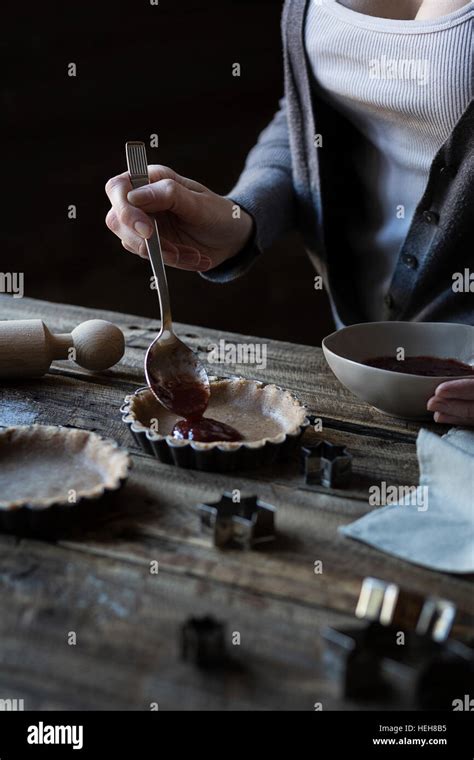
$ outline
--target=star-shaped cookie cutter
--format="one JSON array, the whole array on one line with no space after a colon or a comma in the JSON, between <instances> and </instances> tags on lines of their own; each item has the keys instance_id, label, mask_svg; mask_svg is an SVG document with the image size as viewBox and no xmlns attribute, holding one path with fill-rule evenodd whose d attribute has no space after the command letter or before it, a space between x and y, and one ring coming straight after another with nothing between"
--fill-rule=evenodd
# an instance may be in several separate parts
<instances>
[{"instance_id":1,"label":"star-shaped cookie cutter","mask_svg":"<svg viewBox=\"0 0 474 760\"><path fill-rule=\"evenodd\" d=\"M457 612L455 603L445 599L423 595L379 579L368 577L363 581L355 615L365 623L363 627L326 628L322 634L325 642L324 659L328 672L337 678L345 698L356 699L381 699L401 703L399 707L415 709L452 709L453 697L468 693L474 674L474 650L464 642L449 637Z\"/></svg>"},{"instance_id":2,"label":"star-shaped cookie cutter","mask_svg":"<svg viewBox=\"0 0 474 760\"><path fill-rule=\"evenodd\" d=\"M255 496L243 497L237 502L231 493L225 492L219 501L211 503L199 503L197 508L200 515L201 529L212 532L214 545L219 548L234 546L245 549L249 549L258 544L275 540L275 507L262 501Z\"/></svg>"},{"instance_id":3,"label":"star-shaped cookie cutter","mask_svg":"<svg viewBox=\"0 0 474 760\"><path fill-rule=\"evenodd\" d=\"M431 638L435 641L442 642L447 640L453 627L457 612L457 606L452 602L442 598L423 595L401 587L397 584L371 577L367 577L363 580L355 615L360 619L378 622L383 625L397 626L405 630L415 630L417 634Z\"/></svg>"},{"instance_id":4,"label":"star-shaped cookie cutter","mask_svg":"<svg viewBox=\"0 0 474 760\"><path fill-rule=\"evenodd\" d=\"M316 485L320 484L329 488L343 488L348 486L350 482L352 471L352 456L347 450L345 446L336 445L325 441L320 441L318 444L305 446L301 449L304 460L304 466L305 482L309 485Z\"/></svg>"}]
</instances>

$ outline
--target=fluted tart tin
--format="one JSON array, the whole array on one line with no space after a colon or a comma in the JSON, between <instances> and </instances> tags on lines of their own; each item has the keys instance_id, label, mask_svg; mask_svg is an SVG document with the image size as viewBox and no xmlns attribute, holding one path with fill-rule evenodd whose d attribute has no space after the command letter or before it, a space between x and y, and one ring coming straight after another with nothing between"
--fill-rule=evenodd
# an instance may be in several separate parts
<instances>
[{"instance_id":1,"label":"fluted tart tin","mask_svg":"<svg viewBox=\"0 0 474 760\"><path fill-rule=\"evenodd\" d=\"M57 537L88 525L107 510L112 501L112 497L126 481L131 465L130 455L114 441L105 439L95 433L84 430L54 426L33 425L10 427L0 430L0 530L11 533Z\"/></svg>"},{"instance_id":2,"label":"fluted tart tin","mask_svg":"<svg viewBox=\"0 0 474 760\"><path fill-rule=\"evenodd\" d=\"M296 450L302 433L309 424L306 407L290 392L275 385L237 377L211 377L211 398L205 415L234 427L245 437L243 441L206 443L190 440L175 439L170 433L179 417L164 408L156 399L148 387L143 387L126 397L121 409L122 419L129 429L136 443L143 451L164 463L201 471L224 472L259 468L288 459Z\"/></svg>"}]
</instances>

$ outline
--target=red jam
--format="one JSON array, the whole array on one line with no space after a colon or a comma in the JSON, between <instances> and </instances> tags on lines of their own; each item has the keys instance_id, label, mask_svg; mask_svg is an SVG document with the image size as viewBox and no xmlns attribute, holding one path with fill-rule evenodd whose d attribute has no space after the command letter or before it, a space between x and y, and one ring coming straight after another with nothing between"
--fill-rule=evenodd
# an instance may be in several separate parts
<instances>
[{"instance_id":1,"label":"red jam","mask_svg":"<svg viewBox=\"0 0 474 760\"><path fill-rule=\"evenodd\" d=\"M171 433L174 438L181 440L190 440L202 442L235 442L242 441L243 437L239 432L229 425L203 416L209 402L209 389L200 383L178 380L163 386L156 384L151 385L153 392L168 409L185 418L176 423Z\"/></svg>"},{"instance_id":2,"label":"red jam","mask_svg":"<svg viewBox=\"0 0 474 760\"><path fill-rule=\"evenodd\" d=\"M192 440L202 442L213 442L217 441L228 442L235 442L244 440L239 432L229 425L212 419L204 417L198 420L183 419L177 422L172 431L172 436L177 439L183 440Z\"/></svg>"},{"instance_id":3,"label":"red jam","mask_svg":"<svg viewBox=\"0 0 474 760\"><path fill-rule=\"evenodd\" d=\"M207 387L202 384L177 380L164 386L153 384L152 389L154 393L166 407L175 413L188 419L196 420L201 418L207 407L209 399L209 391Z\"/></svg>"},{"instance_id":4,"label":"red jam","mask_svg":"<svg viewBox=\"0 0 474 760\"><path fill-rule=\"evenodd\" d=\"M462 377L474 375L474 368L455 359L449 358L441 358L429 356L408 356L403 360L399 360L392 356L383 356L365 360L363 364L373 367L387 370L402 373L433 377Z\"/></svg>"}]
</instances>

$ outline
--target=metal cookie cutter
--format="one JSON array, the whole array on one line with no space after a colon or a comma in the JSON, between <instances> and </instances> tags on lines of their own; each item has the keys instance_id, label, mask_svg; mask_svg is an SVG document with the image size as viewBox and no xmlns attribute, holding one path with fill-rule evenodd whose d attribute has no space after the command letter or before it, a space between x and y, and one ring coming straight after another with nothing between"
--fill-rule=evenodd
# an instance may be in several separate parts
<instances>
[{"instance_id":1,"label":"metal cookie cutter","mask_svg":"<svg viewBox=\"0 0 474 760\"><path fill-rule=\"evenodd\" d=\"M202 503L197 505L200 516L201 528L212 532L213 540L216 547L221 548L231 545L246 549L250 549L257 544L274 540L275 536L275 507L259 500L257 496L243 497L236 503L233 499L232 494L225 492L219 501L210 504Z\"/></svg>"},{"instance_id":2,"label":"metal cookie cutter","mask_svg":"<svg viewBox=\"0 0 474 760\"><path fill-rule=\"evenodd\" d=\"M339 629L327 628L323 634L325 642L325 660L330 672L336 676L346 697L357 699L387 698L399 702L405 707L451 709L452 700L459 693L464 694L474 676L474 651L460 641L448 639L456 614L456 606L449 601L433 597L427 597L402 589L398 585L367 577L363 582L355 615L366 622L364 626Z\"/></svg>"},{"instance_id":3,"label":"metal cookie cutter","mask_svg":"<svg viewBox=\"0 0 474 760\"><path fill-rule=\"evenodd\" d=\"M402 589L396 584L387 582L367 576L363 581L355 614L358 618L378 622L386 626L390 625L407 630L413 630L421 636L426 636L435 641L440 642L444 641L448 638L455 620L457 609L453 603L447 600L435 597L424 597L420 594Z\"/></svg>"},{"instance_id":4,"label":"metal cookie cutter","mask_svg":"<svg viewBox=\"0 0 474 760\"><path fill-rule=\"evenodd\" d=\"M371 623L363 627L325 628L322 632L322 637L325 645L323 659L328 675L337 682L344 698L359 700L387 698L389 689L380 671L380 660L384 653L393 649L395 642L391 630L375 623Z\"/></svg>"},{"instance_id":5,"label":"metal cookie cutter","mask_svg":"<svg viewBox=\"0 0 474 760\"><path fill-rule=\"evenodd\" d=\"M219 665L226 659L225 638L225 625L211 616L193 617L186 620L181 629L181 653L183 660L192 662L199 667L206 668Z\"/></svg>"},{"instance_id":6,"label":"metal cookie cutter","mask_svg":"<svg viewBox=\"0 0 474 760\"><path fill-rule=\"evenodd\" d=\"M414 633L407 634L405 646L397 648L396 652L382 657L380 661L380 672L383 679L390 685L393 698L419 709L445 709L452 710L454 700L470 692L474 677L474 652L462 642L451 639L441 644Z\"/></svg>"},{"instance_id":7,"label":"metal cookie cutter","mask_svg":"<svg viewBox=\"0 0 474 760\"><path fill-rule=\"evenodd\" d=\"M304 466L305 482L309 485L315 485L320 484L329 488L343 488L348 486L350 482L352 471L352 455L347 451L346 447L332 444L326 441L322 441L317 444L305 446L301 449L304 460Z\"/></svg>"},{"instance_id":8,"label":"metal cookie cutter","mask_svg":"<svg viewBox=\"0 0 474 760\"><path fill-rule=\"evenodd\" d=\"M461 642L451 640L440 643L411 631L404 632L403 644L399 639L400 632L392 626L384 626L377 622L368 622L361 628L349 627L341 629L328 628L322 633L325 643L324 660L328 673L336 679L345 698L360 700L384 699L405 708L420 709L452 709L453 699L468 693L472 685L474 674L474 651Z\"/></svg>"}]
</instances>

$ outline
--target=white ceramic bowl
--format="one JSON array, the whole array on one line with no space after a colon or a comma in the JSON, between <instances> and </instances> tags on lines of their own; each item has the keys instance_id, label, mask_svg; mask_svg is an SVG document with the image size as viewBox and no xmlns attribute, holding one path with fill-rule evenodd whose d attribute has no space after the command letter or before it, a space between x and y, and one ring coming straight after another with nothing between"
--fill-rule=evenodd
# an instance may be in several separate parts
<instances>
[{"instance_id":1,"label":"white ceramic bowl","mask_svg":"<svg viewBox=\"0 0 474 760\"><path fill-rule=\"evenodd\" d=\"M352 325L335 332L325 338L322 344L325 357L332 370L341 383L357 396L388 415L412 419L425 419L433 416L425 408L437 385L453 377L429 377L390 371L364 365L363 361L372 358L391 355L395 356L398 348L403 347L406 356L430 356L455 359L474 366L474 326L450 323L375 322Z\"/></svg>"}]
</instances>

